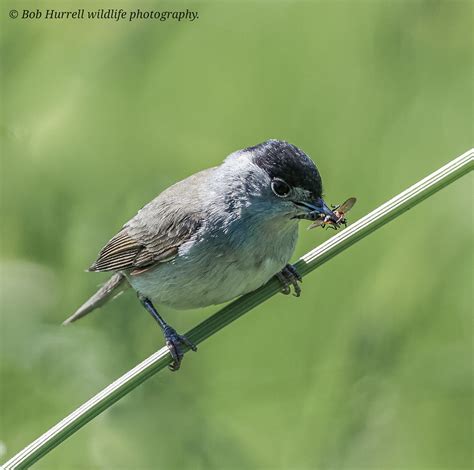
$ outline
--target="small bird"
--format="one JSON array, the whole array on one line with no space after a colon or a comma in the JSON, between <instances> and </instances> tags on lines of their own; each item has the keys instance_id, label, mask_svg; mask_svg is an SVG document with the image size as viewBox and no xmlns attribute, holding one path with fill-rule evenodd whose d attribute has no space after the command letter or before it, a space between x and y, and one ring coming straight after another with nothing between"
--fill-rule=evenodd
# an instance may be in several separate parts
<instances>
[{"instance_id":1,"label":"small bird","mask_svg":"<svg viewBox=\"0 0 474 470\"><path fill-rule=\"evenodd\" d=\"M168 324L157 311L153 302L177 309L192 309L221 303L255 290L275 276L281 281L283 293L289 294L292 285L296 296L300 295L301 278L289 261L294 251L298 234L298 221L304 218L315 220L315 215L331 219L337 224L338 218L322 199L322 179L314 163L303 151L288 142L277 140L270 140L232 153L218 166L198 172L168 188L140 210L102 249L89 271L114 273L111 278L63 324L69 324L101 306L130 285L137 292L139 300L160 326L173 359L170 365L171 371L179 369L183 354L183 346L196 350L192 343Z\"/></svg>"}]
</instances>

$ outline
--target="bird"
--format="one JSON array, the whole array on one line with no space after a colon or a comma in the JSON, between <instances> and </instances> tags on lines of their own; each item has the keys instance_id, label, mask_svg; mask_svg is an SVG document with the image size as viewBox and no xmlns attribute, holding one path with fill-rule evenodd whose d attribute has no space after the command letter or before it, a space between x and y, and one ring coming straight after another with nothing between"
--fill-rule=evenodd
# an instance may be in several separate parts
<instances>
[{"instance_id":1,"label":"bird","mask_svg":"<svg viewBox=\"0 0 474 470\"><path fill-rule=\"evenodd\" d=\"M172 358L169 368L174 372L180 368L185 349L197 350L195 345L169 325L155 308L155 304L168 306L174 309L191 309L220 304L255 290L275 276L280 280L283 294L300 295L302 278L289 262L296 246L299 221L303 219L315 220L315 215L338 224L338 219L323 199L322 178L313 160L296 146L283 140L272 139L231 153L220 165L200 171L169 187L137 212L102 249L88 271L113 273L110 279L71 316L62 324L70 324L104 304L128 287L135 289L140 302L160 326Z\"/></svg>"}]
</instances>

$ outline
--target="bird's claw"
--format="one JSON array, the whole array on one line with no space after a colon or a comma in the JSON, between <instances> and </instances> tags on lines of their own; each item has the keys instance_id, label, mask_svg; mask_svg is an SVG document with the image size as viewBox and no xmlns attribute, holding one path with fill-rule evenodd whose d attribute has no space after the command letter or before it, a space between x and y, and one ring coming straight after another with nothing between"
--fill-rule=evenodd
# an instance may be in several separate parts
<instances>
[{"instance_id":1,"label":"bird's claw","mask_svg":"<svg viewBox=\"0 0 474 470\"><path fill-rule=\"evenodd\" d=\"M172 327L168 326L164 329L164 334L167 346L173 359L173 360L169 365L169 369L172 371L177 371L180 367L182 359L184 355L183 347L188 348L193 351L197 351L197 347L183 335L178 334Z\"/></svg>"},{"instance_id":2,"label":"bird's claw","mask_svg":"<svg viewBox=\"0 0 474 470\"><path fill-rule=\"evenodd\" d=\"M301 288L299 284L302 282L302 278L293 265L287 264L283 270L276 275L282 286L281 291L284 295L289 295L291 292L291 286L293 286L294 292L293 296L299 297L301 294Z\"/></svg>"}]
</instances>

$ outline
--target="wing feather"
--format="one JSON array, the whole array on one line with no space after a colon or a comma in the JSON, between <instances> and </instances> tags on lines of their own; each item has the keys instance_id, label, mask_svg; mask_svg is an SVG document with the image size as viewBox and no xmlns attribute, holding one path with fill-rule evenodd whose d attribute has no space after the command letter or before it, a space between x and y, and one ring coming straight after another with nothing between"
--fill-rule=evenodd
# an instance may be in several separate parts
<instances>
[{"instance_id":1,"label":"wing feather","mask_svg":"<svg viewBox=\"0 0 474 470\"><path fill-rule=\"evenodd\" d=\"M100 252L97 259L90 267L88 271L111 271L132 270L130 274L138 274L145 271L159 263L170 261L177 255L180 246L194 235L201 225L201 221L197 218L193 218L191 222L189 218L185 221L180 221L180 229L172 225L163 224L158 227L158 231L153 235L147 226L138 229L136 223L132 227L125 225L123 229L108 242Z\"/></svg>"},{"instance_id":2,"label":"wing feather","mask_svg":"<svg viewBox=\"0 0 474 470\"><path fill-rule=\"evenodd\" d=\"M204 214L195 208L202 207L208 196L207 191L189 191L188 187L201 188L207 188L209 179L213 174L213 168L195 174L170 187L144 207L108 242L100 252L97 259L88 270L93 271L117 271L128 270L131 275L142 273L159 263L168 262L176 256L181 245L195 237L205 220Z\"/></svg>"},{"instance_id":3,"label":"wing feather","mask_svg":"<svg viewBox=\"0 0 474 470\"><path fill-rule=\"evenodd\" d=\"M100 252L97 259L88 270L93 271L113 271L131 268L134 266L134 261L137 257L145 248L135 240L133 240L126 232L124 229L111 239Z\"/></svg>"}]
</instances>

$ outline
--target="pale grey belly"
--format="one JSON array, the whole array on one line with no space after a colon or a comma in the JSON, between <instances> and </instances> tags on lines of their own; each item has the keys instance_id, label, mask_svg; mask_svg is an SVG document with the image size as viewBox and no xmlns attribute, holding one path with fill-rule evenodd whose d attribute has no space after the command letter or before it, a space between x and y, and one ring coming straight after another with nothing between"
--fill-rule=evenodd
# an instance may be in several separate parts
<instances>
[{"instance_id":1,"label":"pale grey belly","mask_svg":"<svg viewBox=\"0 0 474 470\"><path fill-rule=\"evenodd\" d=\"M221 250L219 244L212 241L190 244L183 253L170 262L164 263L151 270L135 276L126 276L134 289L159 304L163 304L178 309L189 309L222 303L254 290L263 285L289 262L295 247L297 236L297 227L290 227L276 235L270 240L262 235L256 243L250 242L234 251Z\"/></svg>"}]
</instances>

